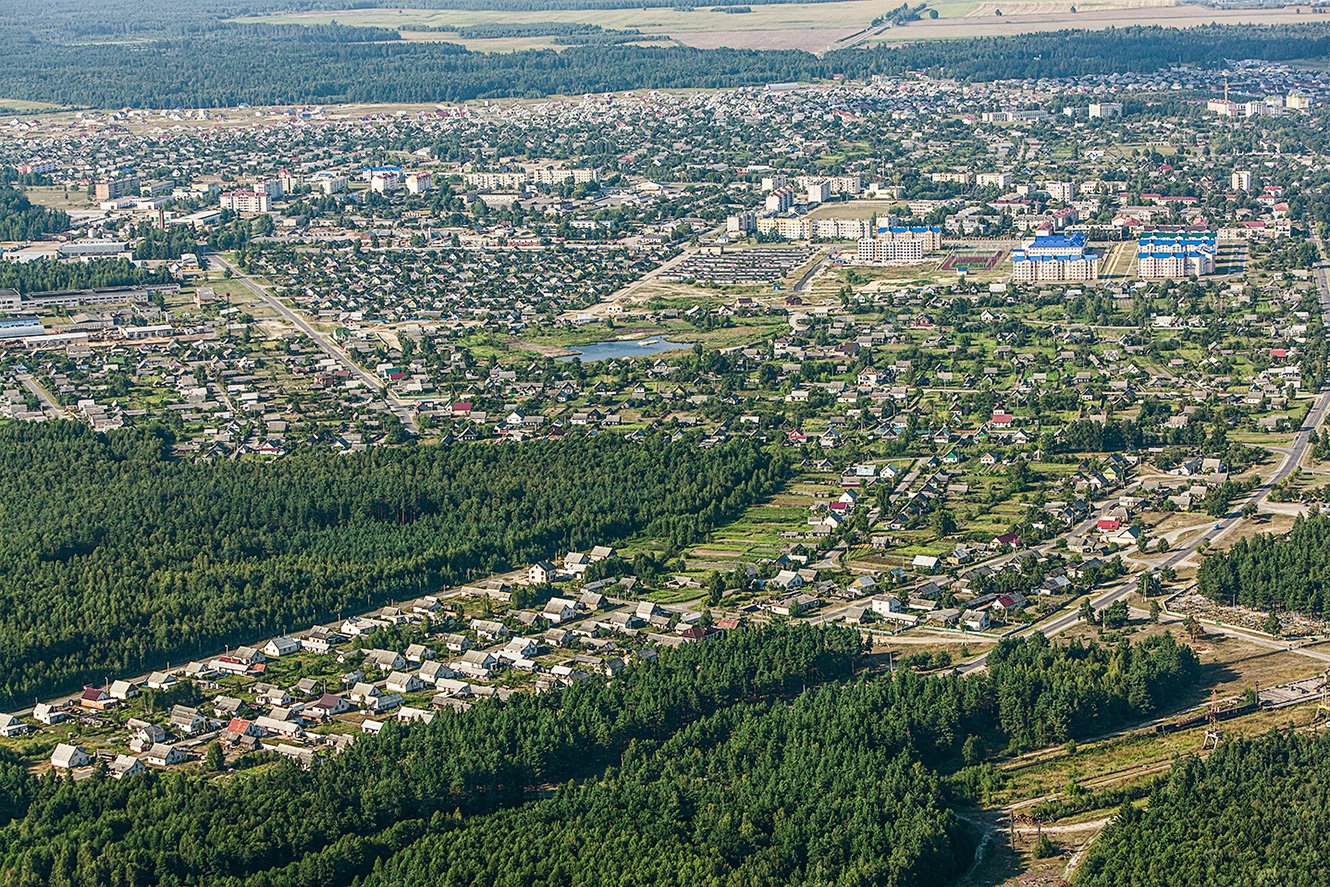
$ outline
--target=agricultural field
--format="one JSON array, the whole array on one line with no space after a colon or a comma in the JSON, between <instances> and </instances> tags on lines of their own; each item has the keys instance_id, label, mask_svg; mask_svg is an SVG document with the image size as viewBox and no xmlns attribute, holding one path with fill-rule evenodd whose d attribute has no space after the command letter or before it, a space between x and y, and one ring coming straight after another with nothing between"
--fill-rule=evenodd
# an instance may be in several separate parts
<instances>
[{"instance_id":1,"label":"agricultural field","mask_svg":"<svg viewBox=\"0 0 1330 887\"><path fill-rule=\"evenodd\" d=\"M322 24L334 21L346 25L397 28L407 40L460 42L476 51L505 52L537 48L561 48L547 37L531 36L463 40L456 32L433 29L502 23L520 25L551 23L595 24L606 29L634 30L698 48L725 47L760 50L796 49L819 53L867 42L895 43L919 40L1006 35L1075 28L1096 29L1152 24L1183 28L1217 21L1230 24L1270 24L1305 21L1294 9L1218 10L1175 4L1170 0L1108 0L1081 2L1066 0L1024 0L1012 3L943 1L929 6L939 15L894 27L869 27L887 8L870 0L840 0L826 3L779 3L754 6L745 13L724 12L718 7L666 7L612 10L503 10L368 9L284 13L238 18L242 22Z\"/></svg>"}]
</instances>

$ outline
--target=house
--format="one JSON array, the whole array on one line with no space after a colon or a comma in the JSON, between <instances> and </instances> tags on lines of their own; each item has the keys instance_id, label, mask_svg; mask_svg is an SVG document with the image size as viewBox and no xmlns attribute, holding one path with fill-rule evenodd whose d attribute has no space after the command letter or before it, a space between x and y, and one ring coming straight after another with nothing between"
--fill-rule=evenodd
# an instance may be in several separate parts
<instances>
[{"instance_id":1,"label":"house","mask_svg":"<svg viewBox=\"0 0 1330 887\"><path fill-rule=\"evenodd\" d=\"M296 690L297 694L303 698L309 698L321 695L324 691L324 686L323 682L316 678L310 677L300 679L297 683Z\"/></svg>"},{"instance_id":2,"label":"house","mask_svg":"<svg viewBox=\"0 0 1330 887\"><path fill-rule=\"evenodd\" d=\"M553 565L547 561L538 561L532 564L528 571L528 579L530 583L538 585L552 583L555 579L556 571Z\"/></svg>"},{"instance_id":3,"label":"house","mask_svg":"<svg viewBox=\"0 0 1330 887\"><path fill-rule=\"evenodd\" d=\"M484 679L492 677L494 671L498 664L497 658L487 652L474 650L463 653L461 657L452 662L452 666L457 672Z\"/></svg>"},{"instance_id":4,"label":"house","mask_svg":"<svg viewBox=\"0 0 1330 887\"><path fill-rule=\"evenodd\" d=\"M89 765L92 761L91 756L85 751L77 746L61 743L56 746L51 758L51 765L56 768L63 769L71 769Z\"/></svg>"},{"instance_id":5,"label":"house","mask_svg":"<svg viewBox=\"0 0 1330 887\"><path fill-rule=\"evenodd\" d=\"M192 735L207 726L207 719L200 715L196 708L180 705L173 705L170 714L170 723L173 729L187 735Z\"/></svg>"},{"instance_id":6,"label":"house","mask_svg":"<svg viewBox=\"0 0 1330 887\"><path fill-rule=\"evenodd\" d=\"M513 638L496 654L501 658L514 661L524 659L530 659L539 654L539 645L535 640L528 638Z\"/></svg>"},{"instance_id":7,"label":"house","mask_svg":"<svg viewBox=\"0 0 1330 887\"><path fill-rule=\"evenodd\" d=\"M236 659L240 661L252 665L266 662L266 656L262 651L252 647L242 646L236 649L231 655Z\"/></svg>"},{"instance_id":8,"label":"house","mask_svg":"<svg viewBox=\"0 0 1330 887\"><path fill-rule=\"evenodd\" d=\"M506 639L509 635L509 629L503 624L496 621L473 619L470 626L480 640L491 643Z\"/></svg>"},{"instance_id":9,"label":"house","mask_svg":"<svg viewBox=\"0 0 1330 887\"><path fill-rule=\"evenodd\" d=\"M303 644L298 639L286 636L280 636L269 640L262 649L265 656L276 658L294 654L301 650Z\"/></svg>"},{"instance_id":10,"label":"house","mask_svg":"<svg viewBox=\"0 0 1330 887\"><path fill-rule=\"evenodd\" d=\"M961 621L966 630L975 631L982 631L987 629L990 624L990 619L988 611L986 610L969 610L964 613Z\"/></svg>"},{"instance_id":11,"label":"house","mask_svg":"<svg viewBox=\"0 0 1330 887\"><path fill-rule=\"evenodd\" d=\"M997 546L1009 549L1015 549L1021 547L1021 539L1019 535L1015 533L1007 533L995 537L994 542Z\"/></svg>"},{"instance_id":12,"label":"house","mask_svg":"<svg viewBox=\"0 0 1330 887\"><path fill-rule=\"evenodd\" d=\"M243 737L259 738L264 735L263 729L250 720L239 718L232 718L223 732L223 738L233 742Z\"/></svg>"},{"instance_id":13,"label":"house","mask_svg":"<svg viewBox=\"0 0 1330 887\"><path fill-rule=\"evenodd\" d=\"M417 674L398 671L394 671L388 677L385 683L386 690L397 693L407 693L419 691L424 688L425 684Z\"/></svg>"},{"instance_id":14,"label":"house","mask_svg":"<svg viewBox=\"0 0 1330 887\"><path fill-rule=\"evenodd\" d=\"M428 660L433 658L433 653L428 647L422 644L415 643L408 646L405 651L405 657L409 663L418 665Z\"/></svg>"},{"instance_id":15,"label":"house","mask_svg":"<svg viewBox=\"0 0 1330 887\"><path fill-rule=\"evenodd\" d=\"M427 724L432 722L435 717L435 713L430 711L413 707L404 706L397 712L396 719L401 723L406 723L414 721L419 721Z\"/></svg>"},{"instance_id":16,"label":"house","mask_svg":"<svg viewBox=\"0 0 1330 887\"><path fill-rule=\"evenodd\" d=\"M31 728L17 717L11 714L4 713L0 713L0 736L9 737L15 737L24 735L30 732Z\"/></svg>"},{"instance_id":17,"label":"house","mask_svg":"<svg viewBox=\"0 0 1330 887\"><path fill-rule=\"evenodd\" d=\"M613 557L616 553L614 548L609 546L602 546L598 545L593 547L589 553L589 560L593 563Z\"/></svg>"},{"instance_id":18,"label":"house","mask_svg":"<svg viewBox=\"0 0 1330 887\"><path fill-rule=\"evenodd\" d=\"M912 561L912 566L914 569L926 572L931 572L937 569L940 563L940 558L936 556L919 554L915 556Z\"/></svg>"},{"instance_id":19,"label":"house","mask_svg":"<svg viewBox=\"0 0 1330 887\"><path fill-rule=\"evenodd\" d=\"M68 719L68 715L64 710L47 703L37 703L34 707L33 714L33 718L39 722L48 725L52 725L60 723Z\"/></svg>"},{"instance_id":20,"label":"house","mask_svg":"<svg viewBox=\"0 0 1330 887\"><path fill-rule=\"evenodd\" d=\"M146 682L146 686L150 689L157 690L163 690L168 689L178 683L178 679L173 675L168 672L162 672L158 671L150 674Z\"/></svg>"},{"instance_id":21,"label":"house","mask_svg":"<svg viewBox=\"0 0 1330 887\"><path fill-rule=\"evenodd\" d=\"M603 594L588 588L579 597L577 602L579 606L591 611L599 610L607 605L608 601L607 597Z\"/></svg>"},{"instance_id":22,"label":"house","mask_svg":"<svg viewBox=\"0 0 1330 887\"><path fill-rule=\"evenodd\" d=\"M450 664L436 660L431 660L422 664L416 673L422 682L427 685L435 685L439 679L456 677L456 673Z\"/></svg>"},{"instance_id":23,"label":"house","mask_svg":"<svg viewBox=\"0 0 1330 887\"><path fill-rule=\"evenodd\" d=\"M461 634L449 633L443 635L441 639L446 649L452 653L462 653L469 649L473 646L471 639Z\"/></svg>"},{"instance_id":24,"label":"house","mask_svg":"<svg viewBox=\"0 0 1330 887\"><path fill-rule=\"evenodd\" d=\"M315 701L306 706L305 711L313 717L322 718L330 717L347 712L352 707L345 697L336 694L324 693Z\"/></svg>"},{"instance_id":25,"label":"house","mask_svg":"<svg viewBox=\"0 0 1330 887\"><path fill-rule=\"evenodd\" d=\"M280 706L289 705L292 701L292 696L286 689L268 684L256 684L253 688L256 692L256 700L259 705Z\"/></svg>"},{"instance_id":26,"label":"house","mask_svg":"<svg viewBox=\"0 0 1330 887\"><path fill-rule=\"evenodd\" d=\"M145 773L146 769L139 759L130 755L118 754L109 767L109 775L116 780Z\"/></svg>"},{"instance_id":27,"label":"house","mask_svg":"<svg viewBox=\"0 0 1330 887\"><path fill-rule=\"evenodd\" d=\"M297 721L268 716L260 716L254 720L254 725L260 729L266 734L271 734L297 738L304 736L305 732L302 724Z\"/></svg>"},{"instance_id":28,"label":"house","mask_svg":"<svg viewBox=\"0 0 1330 887\"><path fill-rule=\"evenodd\" d=\"M109 690L109 694L113 699L124 701L138 696L141 692L137 684L130 681L122 680L116 680L111 683Z\"/></svg>"},{"instance_id":29,"label":"house","mask_svg":"<svg viewBox=\"0 0 1330 887\"><path fill-rule=\"evenodd\" d=\"M174 745L165 743L157 743L150 748L145 757L146 762L151 765L162 767L175 765L188 760L188 754Z\"/></svg>"},{"instance_id":30,"label":"house","mask_svg":"<svg viewBox=\"0 0 1330 887\"><path fill-rule=\"evenodd\" d=\"M165 741L168 734L163 726L132 717L126 724L130 731L129 747L136 752L146 751L154 744Z\"/></svg>"},{"instance_id":31,"label":"house","mask_svg":"<svg viewBox=\"0 0 1330 887\"><path fill-rule=\"evenodd\" d=\"M405 668L408 664L406 658L396 651L376 649L364 650L364 661L383 672L390 672Z\"/></svg>"},{"instance_id":32,"label":"house","mask_svg":"<svg viewBox=\"0 0 1330 887\"><path fill-rule=\"evenodd\" d=\"M771 611L779 615L792 617L797 616L820 605L821 601L815 597L805 594L795 594L774 602L771 606Z\"/></svg>"},{"instance_id":33,"label":"house","mask_svg":"<svg viewBox=\"0 0 1330 887\"><path fill-rule=\"evenodd\" d=\"M541 614L548 622L556 624L572 619L577 613L577 603L569 599L556 597L549 600L545 605Z\"/></svg>"},{"instance_id":34,"label":"house","mask_svg":"<svg viewBox=\"0 0 1330 887\"><path fill-rule=\"evenodd\" d=\"M396 692L387 692L365 700L363 706L366 711L379 712L390 711L401 706L404 700L401 694Z\"/></svg>"},{"instance_id":35,"label":"house","mask_svg":"<svg viewBox=\"0 0 1330 887\"><path fill-rule=\"evenodd\" d=\"M100 711L112 708L119 704L118 700L114 699L104 689L85 687L78 700L81 707Z\"/></svg>"}]
</instances>

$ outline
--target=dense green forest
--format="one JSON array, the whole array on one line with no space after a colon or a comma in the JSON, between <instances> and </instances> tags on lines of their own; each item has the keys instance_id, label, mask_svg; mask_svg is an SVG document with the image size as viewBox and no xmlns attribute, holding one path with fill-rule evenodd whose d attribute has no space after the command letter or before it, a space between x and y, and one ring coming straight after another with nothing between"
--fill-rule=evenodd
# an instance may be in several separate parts
<instances>
[{"instance_id":1,"label":"dense green forest","mask_svg":"<svg viewBox=\"0 0 1330 887\"><path fill-rule=\"evenodd\" d=\"M0 241L21 241L35 239L46 233L65 231L69 226L69 219L67 213L33 205L21 191L8 185L0 185Z\"/></svg>"},{"instance_id":2,"label":"dense green forest","mask_svg":"<svg viewBox=\"0 0 1330 887\"><path fill-rule=\"evenodd\" d=\"M1264 534L1239 540L1228 551L1207 556L1198 571L1198 588L1205 595L1220 602L1254 607L1268 610L1287 609L1314 616L1330 615L1330 516L1317 515L1307 518L1299 516L1287 537Z\"/></svg>"},{"instance_id":3,"label":"dense green forest","mask_svg":"<svg viewBox=\"0 0 1330 887\"><path fill-rule=\"evenodd\" d=\"M1325 851L1325 836L1330 828L1330 736L1272 733L1260 738L1228 740L1204 761L1191 756L1177 763L1166 780L1151 795L1146 809L1125 806L1090 849L1076 882L1079 887L1128 887L1167 884L1171 887L1255 887L1259 885L1330 884L1330 860Z\"/></svg>"},{"instance_id":4,"label":"dense green forest","mask_svg":"<svg viewBox=\"0 0 1330 887\"><path fill-rule=\"evenodd\" d=\"M708 450L655 437L639 445L614 435L558 442L378 448L350 456L303 452L272 463L250 461L205 463L172 460L166 434L132 430L102 437L75 423L0 424L0 659L0 699L11 702L114 674L130 673L355 611L573 549L617 542L641 531L669 546L681 546L776 487L785 469L779 458L744 442Z\"/></svg>"},{"instance_id":5,"label":"dense green forest","mask_svg":"<svg viewBox=\"0 0 1330 887\"><path fill-rule=\"evenodd\" d=\"M18 15L0 18L0 37L7 49L0 59L0 95L79 106L228 106L240 103L347 102L434 102L510 96L537 96L646 88L729 87L779 81L825 79L836 73L855 78L917 70L976 80L1150 71L1177 64L1215 65L1234 58L1289 60L1330 56L1330 26L1318 24L1261 27L1213 26L1191 29L1137 27L1099 31L1064 31L1007 37L939 41L835 51L820 57L804 52L636 46L609 43L507 53L472 52L457 44L397 40L392 30L338 26L238 25L204 18L168 29L139 17L120 24L134 41L89 44L43 26L49 13L32 23Z\"/></svg>"},{"instance_id":6,"label":"dense green forest","mask_svg":"<svg viewBox=\"0 0 1330 887\"><path fill-rule=\"evenodd\" d=\"M100 776L79 784L27 777L15 763L0 760L0 785L8 789L10 823L0 830L0 880L15 885L71 883L305 885L345 884L369 874L372 883L503 884L586 884L948 884L967 866L974 837L952 808L959 801L940 777L980 758L979 748L1019 747L1023 740L1000 725L1030 718L1024 727L1056 739L1085 735L1100 726L1090 715L1098 691L1126 700L1137 676L1156 689L1157 697L1137 696L1121 713L1138 718L1192 690L1198 675L1193 652L1165 635L1112 648L1054 647L1041 635L1004 641L987 672L968 677L868 674L852 629L778 625L732 632L719 641L663 652L657 664L632 668L616 681L593 678L565 690L482 703L465 713L442 713L431 725L389 726L305 774L286 762L248 777L208 781L194 775L157 773L118 782ZM1090 687L1067 725L1054 708L1026 710L1001 687L1033 676L1049 687ZM531 800L531 787L563 786L548 800Z\"/></svg>"},{"instance_id":7,"label":"dense green forest","mask_svg":"<svg viewBox=\"0 0 1330 887\"><path fill-rule=\"evenodd\" d=\"M87 288L168 282L173 279L168 269L148 269L125 259L98 258L80 262L37 261L33 262L0 262L0 288L12 288L24 293Z\"/></svg>"}]
</instances>

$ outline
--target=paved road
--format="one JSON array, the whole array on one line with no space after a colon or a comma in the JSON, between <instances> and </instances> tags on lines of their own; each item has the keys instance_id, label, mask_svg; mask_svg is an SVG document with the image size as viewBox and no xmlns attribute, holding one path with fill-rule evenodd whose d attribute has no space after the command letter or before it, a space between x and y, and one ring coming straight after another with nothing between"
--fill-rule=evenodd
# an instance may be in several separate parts
<instances>
[{"instance_id":1,"label":"paved road","mask_svg":"<svg viewBox=\"0 0 1330 887\"><path fill-rule=\"evenodd\" d=\"M235 265L219 254L208 254L208 260L232 272L234 279L240 282L258 298L306 335L331 357L340 363L356 378L374 390L383 395L390 410L399 417L405 427L413 433L419 433L411 405L396 395L383 381L361 367L338 345L330 338L314 327L298 312L290 308L249 277Z\"/></svg>"},{"instance_id":2,"label":"paved road","mask_svg":"<svg viewBox=\"0 0 1330 887\"><path fill-rule=\"evenodd\" d=\"M67 418L69 414L67 410L58 403L47 389L43 386L30 374L25 373L17 375L23 385L39 399L45 410L49 411L54 418Z\"/></svg>"},{"instance_id":3,"label":"paved road","mask_svg":"<svg viewBox=\"0 0 1330 887\"><path fill-rule=\"evenodd\" d=\"M809 285L816 275L831 264L829 249L826 255L825 255L809 269L793 287L793 292L798 293L805 293Z\"/></svg>"}]
</instances>

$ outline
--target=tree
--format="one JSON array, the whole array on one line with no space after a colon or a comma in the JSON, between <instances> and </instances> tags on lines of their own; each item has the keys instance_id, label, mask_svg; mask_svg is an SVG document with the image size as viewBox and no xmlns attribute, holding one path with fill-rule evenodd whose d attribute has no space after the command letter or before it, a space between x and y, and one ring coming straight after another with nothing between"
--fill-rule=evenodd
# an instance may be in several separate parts
<instances>
[{"instance_id":1,"label":"tree","mask_svg":"<svg viewBox=\"0 0 1330 887\"><path fill-rule=\"evenodd\" d=\"M214 740L207 747L205 751L204 766L206 770L214 772L219 772L225 768L225 759L223 750L220 742Z\"/></svg>"},{"instance_id":2,"label":"tree","mask_svg":"<svg viewBox=\"0 0 1330 887\"><path fill-rule=\"evenodd\" d=\"M710 607L716 607L721 602L725 589L725 583L719 572L713 570L709 576L707 582L707 605Z\"/></svg>"},{"instance_id":3,"label":"tree","mask_svg":"<svg viewBox=\"0 0 1330 887\"><path fill-rule=\"evenodd\" d=\"M1129 617L1128 605L1125 599L1120 599L1110 604L1103 612L1101 620L1102 624L1105 628L1120 628L1127 625Z\"/></svg>"},{"instance_id":4,"label":"tree","mask_svg":"<svg viewBox=\"0 0 1330 887\"><path fill-rule=\"evenodd\" d=\"M1267 616L1263 624L1263 628L1266 633L1275 636L1279 636L1282 632L1282 625L1280 619L1274 612L1270 612Z\"/></svg>"}]
</instances>

